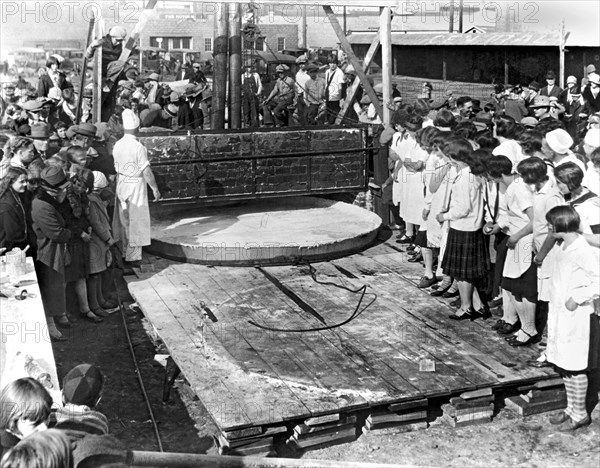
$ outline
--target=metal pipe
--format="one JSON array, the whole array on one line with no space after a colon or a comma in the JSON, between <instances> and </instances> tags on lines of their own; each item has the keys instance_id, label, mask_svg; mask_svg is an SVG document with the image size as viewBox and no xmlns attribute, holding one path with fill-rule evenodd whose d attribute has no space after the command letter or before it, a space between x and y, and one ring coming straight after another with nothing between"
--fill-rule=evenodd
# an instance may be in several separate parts
<instances>
[{"instance_id":1,"label":"metal pipe","mask_svg":"<svg viewBox=\"0 0 600 468\"><path fill-rule=\"evenodd\" d=\"M374 150L378 152L380 148L352 148L354 149L331 150L307 153L305 152L261 155L224 157L220 158L212 158L208 159L204 158L192 158L183 160L169 161L152 161L152 167L170 166L177 165L199 163L231 162L235 161L252 160L279 158L283 159L290 158L312 157L338 154L355 153L370 151Z\"/></svg>"},{"instance_id":2,"label":"metal pipe","mask_svg":"<svg viewBox=\"0 0 600 468\"><path fill-rule=\"evenodd\" d=\"M212 112L212 129L223 129L225 125L226 93L227 87L228 49L228 14L229 8L227 3L220 3L218 7L218 11L215 18L216 24L216 28L214 42L214 76L213 89Z\"/></svg>"},{"instance_id":3,"label":"metal pipe","mask_svg":"<svg viewBox=\"0 0 600 468\"><path fill-rule=\"evenodd\" d=\"M241 101L242 47L241 31L242 21L242 15L241 4L237 3L232 6L232 10L229 20L229 129L237 129L241 128Z\"/></svg>"}]
</instances>

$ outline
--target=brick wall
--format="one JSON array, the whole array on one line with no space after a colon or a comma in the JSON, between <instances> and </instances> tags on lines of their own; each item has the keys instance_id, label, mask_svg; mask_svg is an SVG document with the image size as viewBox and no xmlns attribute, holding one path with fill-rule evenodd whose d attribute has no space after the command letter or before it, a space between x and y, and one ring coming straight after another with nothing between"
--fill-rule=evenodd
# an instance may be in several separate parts
<instances>
[{"instance_id":1,"label":"brick wall","mask_svg":"<svg viewBox=\"0 0 600 468\"><path fill-rule=\"evenodd\" d=\"M265 42L268 47L265 47L266 50L270 50L276 52L282 50L282 49L278 47L278 38L282 37L285 38L285 49L298 48L298 24L259 24L259 28L262 36L265 36Z\"/></svg>"},{"instance_id":2,"label":"brick wall","mask_svg":"<svg viewBox=\"0 0 600 468\"><path fill-rule=\"evenodd\" d=\"M366 185L366 168L364 152L354 152L350 150L364 148L364 137L361 129L319 129L315 130L257 131L242 131L238 132L212 131L196 135L176 134L140 134L140 141L148 150L149 158L161 192L165 200L186 199L224 200L292 195L344 192L363 189ZM292 153L325 153L313 156L303 155L293 156Z\"/></svg>"}]
</instances>

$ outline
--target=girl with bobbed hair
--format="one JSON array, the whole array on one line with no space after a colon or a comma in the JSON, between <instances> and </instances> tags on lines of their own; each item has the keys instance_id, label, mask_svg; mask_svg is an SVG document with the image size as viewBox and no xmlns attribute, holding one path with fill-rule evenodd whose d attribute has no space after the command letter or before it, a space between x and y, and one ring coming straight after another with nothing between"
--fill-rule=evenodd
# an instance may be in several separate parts
<instances>
[{"instance_id":1,"label":"girl with bobbed hair","mask_svg":"<svg viewBox=\"0 0 600 468\"><path fill-rule=\"evenodd\" d=\"M0 455L9 448L13 447L22 439L36 432L40 432L47 429L46 421L50 415L52 404L52 398L42 384L32 378L28 377L16 380L6 385L0 393Z\"/></svg>"},{"instance_id":2,"label":"girl with bobbed hair","mask_svg":"<svg viewBox=\"0 0 600 468\"><path fill-rule=\"evenodd\" d=\"M580 217L574 208L562 205L555 207L548 211L545 217L550 229L558 240L558 245L553 249L557 252L551 257L553 272L551 280L548 321L547 360L552 364L563 379L567 395L567 408L550 418L550 423L558 426L560 432L570 432L590 424L590 418L586 406L586 399L588 387L588 372L598 367L598 322L594 307L594 300L598 298L600 293L600 278L598 250L590 246L580 234Z\"/></svg>"},{"instance_id":3,"label":"girl with bobbed hair","mask_svg":"<svg viewBox=\"0 0 600 468\"><path fill-rule=\"evenodd\" d=\"M478 311L473 308L474 290L483 291L483 280L487 275L491 265L488 248L482 231L484 208L483 198L484 180L478 174L481 163L474 158L471 144L465 138L455 138L446 142L442 151L457 171L457 175L452 185L448 210L437 214L436 219L441 223L448 221L449 227L447 244L442 263L443 272L457 281L461 300L461 306L457 313L450 315L449 318L455 320L475 319L480 317L489 318L489 310L484 303Z\"/></svg>"},{"instance_id":4,"label":"girl with bobbed hair","mask_svg":"<svg viewBox=\"0 0 600 468\"><path fill-rule=\"evenodd\" d=\"M455 127L456 123L456 116L452 112L447 109L440 109L437 113L433 121L434 126L443 131L451 131Z\"/></svg>"},{"instance_id":5,"label":"girl with bobbed hair","mask_svg":"<svg viewBox=\"0 0 600 468\"><path fill-rule=\"evenodd\" d=\"M498 140L500 144L492 150L492 155L503 155L508 157L512 162L515 168L521 160L525 159L525 155L523 153L520 145L516 140L518 127L513 118L506 116L496 117L494 121L494 137Z\"/></svg>"},{"instance_id":6,"label":"girl with bobbed hair","mask_svg":"<svg viewBox=\"0 0 600 468\"><path fill-rule=\"evenodd\" d=\"M71 445L67 436L63 431L56 429L50 429L45 431L34 433L23 440L5 454L0 463L0 468L69 468L72 466L71 459Z\"/></svg>"},{"instance_id":7,"label":"girl with bobbed hair","mask_svg":"<svg viewBox=\"0 0 600 468\"><path fill-rule=\"evenodd\" d=\"M542 150L543 134L539 130L535 129L531 129L523 132L519 137L518 143L520 144L523 154L527 157L537 157L543 159L544 157Z\"/></svg>"},{"instance_id":8,"label":"girl with bobbed hair","mask_svg":"<svg viewBox=\"0 0 600 468\"><path fill-rule=\"evenodd\" d=\"M65 74L59 70L61 62L56 56L50 55L46 62L46 72L41 75L38 81L38 97L48 97L56 101L60 101L62 98L62 91L67 88L72 88L72 85L68 81Z\"/></svg>"}]
</instances>

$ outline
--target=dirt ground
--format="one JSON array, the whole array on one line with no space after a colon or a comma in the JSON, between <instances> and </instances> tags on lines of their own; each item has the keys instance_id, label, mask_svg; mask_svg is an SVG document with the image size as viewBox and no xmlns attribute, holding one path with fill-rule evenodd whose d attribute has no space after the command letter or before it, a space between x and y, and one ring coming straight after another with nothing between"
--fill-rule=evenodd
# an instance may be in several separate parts
<instances>
[{"instance_id":1,"label":"dirt ground","mask_svg":"<svg viewBox=\"0 0 600 468\"><path fill-rule=\"evenodd\" d=\"M305 459L335 460L401 464L411 466L467 467L473 466L560 467L600 467L600 407L596 407L592 415L593 423L573 434L560 434L548 423L549 413L523 418L503 407L491 423L461 428L451 428L433 416L429 429L403 433L396 430L388 430L361 435L355 442L309 452L302 455L292 453L283 446L278 449L279 456L301 456ZM75 365L85 362L96 364L107 378L104 395L98 409L109 417L111 433L131 449L159 451L158 445L131 357L121 314L115 313L105 319L103 323L93 324L79 320L71 331L69 341L53 344L59 380ZM165 369L153 359L158 350L146 331L151 329L141 313L128 311L124 314L140 371L157 423L164 451L217 454L212 436L217 430L200 401L192 401L186 393L173 389L168 403L162 403L162 392ZM121 286L120 296L125 300L129 299L124 282Z\"/></svg>"}]
</instances>

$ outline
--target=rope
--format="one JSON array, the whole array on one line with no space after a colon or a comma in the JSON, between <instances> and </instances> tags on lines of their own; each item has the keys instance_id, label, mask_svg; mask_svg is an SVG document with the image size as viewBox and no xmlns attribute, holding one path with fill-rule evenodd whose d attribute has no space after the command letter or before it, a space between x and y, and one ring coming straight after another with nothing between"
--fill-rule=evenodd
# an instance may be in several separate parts
<instances>
[{"instance_id":1,"label":"rope","mask_svg":"<svg viewBox=\"0 0 600 468\"><path fill-rule=\"evenodd\" d=\"M143 380L141 374L136 357L127 325L125 315L124 308L118 293L117 296L119 308L130 352L135 368L135 373L147 407L153 427L154 432L157 440L157 444L160 451L164 453L164 451L158 427ZM113 279L115 290L118 290L116 279Z\"/></svg>"},{"instance_id":2,"label":"rope","mask_svg":"<svg viewBox=\"0 0 600 468\"><path fill-rule=\"evenodd\" d=\"M367 291L368 285L366 284L357 289L353 289L346 286L331 282L318 280L316 269L307 261L301 261L296 264L304 264L309 267L309 272L311 277L317 284L333 286L356 294L360 293L361 295L358 303L354 310L348 319L340 323L332 325L320 327L301 329L289 329L270 327L261 325L251 320L247 321L252 325L267 331L287 333L305 333L323 331L334 329L345 325L349 323L364 312L369 307L374 303L377 298L377 294L373 293L368 293L373 296L373 299L361 309L362 303Z\"/></svg>"}]
</instances>

